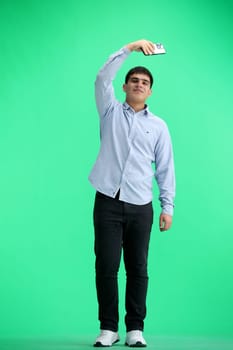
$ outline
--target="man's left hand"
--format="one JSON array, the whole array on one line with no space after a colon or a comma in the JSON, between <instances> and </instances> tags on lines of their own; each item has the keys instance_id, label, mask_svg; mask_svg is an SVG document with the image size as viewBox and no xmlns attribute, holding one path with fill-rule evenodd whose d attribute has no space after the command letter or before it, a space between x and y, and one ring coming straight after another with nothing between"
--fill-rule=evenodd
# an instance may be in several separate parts
<instances>
[{"instance_id":1,"label":"man's left hand","mask_svg":"<svg viewBox=\"0 0 233 350\"><path fill-rule=\"evenodd\" d=\"M171 227L172 223L172 216L167 214L163 214L163 212L160 216L159 221L159 225L160 231L165 231L169 229Z\"/></svg>"}]
</instances>

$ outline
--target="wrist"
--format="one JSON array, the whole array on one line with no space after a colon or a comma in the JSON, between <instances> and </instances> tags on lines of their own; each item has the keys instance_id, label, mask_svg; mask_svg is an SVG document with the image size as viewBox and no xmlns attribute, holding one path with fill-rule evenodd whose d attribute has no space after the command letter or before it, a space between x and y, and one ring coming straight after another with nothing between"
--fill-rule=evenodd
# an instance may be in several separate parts
<instances>
[{"instance_id":1,"label":"wrist","mask_svg":"<svg viewBox=\"0 0 233 350\"><path fill-rule=\"evenodd\" d=\"M135 47L134 43L130 43L125 46L127 47L129 51L132 51L130 52L134 51Z\"/></svg>"}]
</instances>

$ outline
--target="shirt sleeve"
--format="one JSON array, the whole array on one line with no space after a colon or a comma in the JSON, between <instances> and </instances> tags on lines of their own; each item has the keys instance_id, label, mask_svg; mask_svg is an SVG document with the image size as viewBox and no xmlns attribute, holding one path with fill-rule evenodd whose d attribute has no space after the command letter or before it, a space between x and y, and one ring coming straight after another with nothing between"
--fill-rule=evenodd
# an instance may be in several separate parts
<instances>
[{"instance_id":1,"label":"shirt sleeve","mask_svg":"<svg viewBox=\"0 0 233 350\"><path fill-rule=\"evenodd\" d=\"M100 70L97 75L95 83L95 95L97 108L100 118L103 118L106 114L106 113L115 101L116 100L112 83L115 77L117 72L122 65L124 61L129 55L131 52L126 46L110 56L108 60Z\"/></svg>"},{"instance_id":2,"label":"shirt sleeve","mask_svg":"<svg viewBox=\"0 0 233 350\"><path fill-rule=\"evenodd\" d=\"M173 152L171 140L169 132L167 127L165 123L164 124L155 148L155 161L156 169L155 176L159 189L159 198L161 205L162 209L162 213L166 214L173 215L174 202L175 192L175 174L174 165Z\"/></svg>"}]
</instances>

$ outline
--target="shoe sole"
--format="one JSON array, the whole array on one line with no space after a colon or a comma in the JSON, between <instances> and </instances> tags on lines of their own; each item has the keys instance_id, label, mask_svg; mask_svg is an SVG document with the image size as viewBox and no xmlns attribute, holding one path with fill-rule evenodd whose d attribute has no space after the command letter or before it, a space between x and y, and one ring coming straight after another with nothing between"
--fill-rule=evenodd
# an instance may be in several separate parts
<instances>
[{"instance_id":1,"label":"shoe sole","mask_svg":"<svg viewBox=\"0 0 233 350\"><path fill-rule=\"evenodd\" d=\"M113 345L104 345L100 342L95 343L93 346L96 347L110 347L118 342L119 342L120 339L118 339L111 344Z\"/></svg>"},{"instance_id":2,"label":"shoe sole","mask_svg":"<svg viewBox=\"0 0 233 350\"><path fill-rule=\"evenodd\" d=\"M134 347L134 348L138 347L143 348L141 347L146 347L147 345L142 343L138 341L139 342L137 342L134 344L130 345L127 343L124 344L129 347Z\"/></svg>"}]
</instances>

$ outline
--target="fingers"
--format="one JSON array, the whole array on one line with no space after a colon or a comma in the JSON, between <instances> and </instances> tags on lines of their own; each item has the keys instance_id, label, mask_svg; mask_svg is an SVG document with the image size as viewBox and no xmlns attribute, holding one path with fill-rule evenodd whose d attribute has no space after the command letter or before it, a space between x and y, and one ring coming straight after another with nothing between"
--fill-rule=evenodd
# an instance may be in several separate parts
<instances>
[{"instance_id":1,"label":"fingers","mask_svg":"<svg viewBox=\"0 0 233 350\"><path fill-rule=\"evenodd\" d=\"M154 46L153 42L146 40L142 39L128 44L127 46L130 51L142 51L147 55L151 55L154 51Z\"/></svg>"},{"instance_id":2,"label":"fingers","mask_svg":"<svg viewBox=\"0 0 233 350\"><path fill-rule=\"evenodd\" d=\"M153 54L155 47L154 49L154 44L150 41L145 40L141 40L141 44L139 45L142 47L140 47L142 51L143 51L145 55L149 55Z\"/></svg>"},{"instance_id":3,"label":"fingers","mask_svg":"<svg viewBox=\"0 0 233 350\"><path fill-rule=\"evenodd\" d=\"M168 230L171 226L172 222L172 216L171 216L167 214L161 214L160 217L159 221L159 225L160 231L164 231Z\"/></svg>"}]
</instances>

